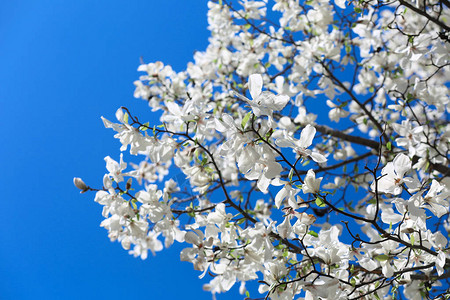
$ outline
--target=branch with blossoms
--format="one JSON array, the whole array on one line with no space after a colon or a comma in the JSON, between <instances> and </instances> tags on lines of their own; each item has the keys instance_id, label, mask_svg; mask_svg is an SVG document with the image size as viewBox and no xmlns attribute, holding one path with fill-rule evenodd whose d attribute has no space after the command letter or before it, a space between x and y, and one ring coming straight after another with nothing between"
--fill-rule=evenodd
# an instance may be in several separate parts
<instances>
[{"instance_id":1,"label":"branch with blossoms","mask_svg":"<svg viewBox=\"0 0 450 300\"><path fill-rule=\"evenodd\" d=\"M186 245L179 255L210 281L203 287L214 295L228 291L237 283L248 300L258 293L261 299L326 299L437 298L446 296L450 269L450 253L448 244L450 196L450 127L448 123L450 46L445 19L450 17L448 2L368 1L225 1L209 1L208 23L211 31L210 44L204 52L197 52L185 71L177 72L161 62L142 64L138 70L145 73L136 82L135 96L146 101L160 117L156 124L139 121L137 114L124 107L117 110L115 123L102 117L105 127L113 129L123 151L135 156L126 163L123 154L118 161L105 157L107 172L101 188L92 188L77 177L73 182L82 192L95 191L95 201L103 206L104 226L111 241L119 241L125 250L144 259L176 242Z\"/></svg>"}]
</instances>

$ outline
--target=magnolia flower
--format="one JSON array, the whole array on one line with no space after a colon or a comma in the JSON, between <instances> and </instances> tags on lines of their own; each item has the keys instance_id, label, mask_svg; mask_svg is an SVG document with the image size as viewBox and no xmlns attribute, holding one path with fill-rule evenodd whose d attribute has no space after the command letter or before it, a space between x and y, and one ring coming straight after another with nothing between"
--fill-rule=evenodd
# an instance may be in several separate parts
<instances>
[{"instance_id":1,"label":"magnolia flower","mask_svg":"<svg viewBox=\"0 0 450 300\"><path fill-rule=\"evenodd\" d=\"M147 142L145 138L139 130L128 124L128 115L124 113L121 107L116 112L116 118L121 124L112 123L112 122L102 117L101 118L104 124L105 128L111 128L118 133L113 136L118 139L119 139L122 145L120 149L121 151L125 151L130 144L130 153L134 155L138 154L140 152L145 151L147 146Z\"/></svg>"},{"instance_id":2,"label":"magnolia flower","mask_svg":"<svg viewBox=\"0 0 450 300\"><path fill-rule=\"evenodd\" d=\"M426 196L422 197L420 193L416 194L411 198L415 200L418 199L421 207L427 208L435 215L439 218L445 214L449 212L449 207L450 205L448 200L450 193L444 190L444 186L437 181L433 179L429 190Z\"/></svg>"},{"instance_id":3,"label":"magnolia flower","mask_svg":"<svg viewBox=\"0 0 450 300\"><path fill-rule=\"evenodd\" d=\"M343 109L341 106L337 105L331 101L327 99L326 103L328 107L332 108L329 112L329 116L330 120L337 122L339 122L340 119L343 118L347 117L349 114L349 112Z\"/></svg>"},{"instance_id":4,"label":"magnolia flower","mask_svg":"<svg viewBox=\"0 0 450 300\"><path fill-rule=\"evenodd\" d=\"M381 175L382 176L378 178L377 187L373 181L371 188L373 191L393 194L394 195L399 195L402 191L402 184L405 182L403 176L404 178L405 173L411 170L411 160L404 154L400 153L394 158L393 162L389 162L382 170Z\"/></svg>"},{"instance_id":5,"label":"magnolia flower","mask_svg":"<svg viewBox=\"0 0 450 300\"><path fill-rule=\"evenodd\" d=\"M207 221L212 224L216 224L220 226L224 225L227 222L233 217L232 214L226 212L225 204L224 203L220 203L215 206L215 211L210 213L207 217Z\"/></svg>"},{"instance_id":6,"label":"magnolia flower","mask_svg":"<svg viewBox=\"0 0 450 300\"><path fill-rule=\"evenodd\" d=\"M107 164L106 167L109 172L109 176L112 176L116 182L120 182L124 180L123 177L122 171L126 169L127 165L123 160L123 154L121 154L120 157L120 163L119 163L114 160L109 156L108 156L104 158Z\"/></svg>"},{"instance_id":7,"label":"magnolia flower","mask_svg":"<svg viewBox=\"0 0 450 300\"><path fill-rule=\"evenodd\" d=\"M285 199L288 199L288 205L294 208L294 209L298 208L298 206L295 199L295 195L300 191L293 187L292 188L292 184L278 179L273 181L273 185L282 185L284 184L283 188L278 192L275 198L275 204L277 208L280 208L282 204Z\"/></svg>"},{"instance_id":8,"label":"magnolia flower","mask_svg":"<svg viewBox=\"0 0 450 300\"><path fill-rule=\"evenodd\" d=\"M74 185L79 189L82 191L79 193L83 193L89 190L88 186L84 183L84 181L80 178L75 177L73 180Z\"/></svg>"},{"instance_id":9,"label":"magnolia flower","mask_svg":"<svg viewBox=\"0 0 450 300\"><path fill-rule=\"evenodd\" d=\"M319 163L323 163L327 161L327 158L318 152L314 152L307 148L312 145L313 140L316 132L316 128L309 124L302 130L299 141L289 136L287 136L284 138L277 139L275 143L280 147L288 147L293 148L295 152L299 155L303 157L311 157L315 162Z\"/></svg>"},{"instance_id":10,"label":"magnolia flower","mask_svg":"<svg viewBox=\"0 0 450 300\"><path fill-rule=\"evenodd\" d=\"M249 100L249 99L239 94L233 93L242 100L249 104L252 109L254 114L259 117L259 116L264 115L268 116L270 121L272 121L272 115L273 111L279 111L283 109L286 105L289 100L289 97L285 95L275 95L271 92L267 91L262 92L263 80L261 74L253 74L249 76L248 85L251 96L253 100Z\"/></svg>"},{"instance_id":11,"label":"magnolia flower","mask_svg":"<svg viewBox=\"0 0 450 300\"><path fill-rule=\"evenodd\" d=\"M323 178L321 177L316 179L315 176L315 172L312 170L308 170L307 174L304 180L304 183L302 187L303 193L318 193L320 190L320 184Z\"/></svg>"}]
</instances>

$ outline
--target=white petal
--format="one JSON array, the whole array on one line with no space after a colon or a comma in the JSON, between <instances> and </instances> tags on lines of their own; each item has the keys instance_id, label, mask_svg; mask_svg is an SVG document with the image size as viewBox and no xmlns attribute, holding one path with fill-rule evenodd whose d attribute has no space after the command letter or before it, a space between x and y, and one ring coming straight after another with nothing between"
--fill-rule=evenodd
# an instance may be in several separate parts
<instances>
[{"instance_id":1,"label":"white petal","mask_svg":"<svg viewBox=\"0 0 450 300\"><path fill-rule=\"evenodd\" d=\"M335 4L342 9L345 9L346 8L345 4L345 0L335 0Z\"/></svg>"},{"instance_id":2,"label":"white petal","mask_svg":"<svg viewBox=\"0 0 450 300\"><path fill-rule=\"evenodd\" d=\"M262 90L263 81L262 80L262 76L259 74L253 74L249 76L249 78L248 83L251 96L252 96L252 99L256 99L260 94Z\"/></svg>"},{"instance_id":3,"label":"white petal","mask_svg":"<svg viewBox=\"0 0 450 300\"><path fill-rule=\"evenodd\" d=\"M306 148L310 146L311 145L315 135L316 131L315 127L314 127L309 124L302 130L301 134L300 139L298 143L298 146L302 148Z\"/></svg>"},{"instance_id":4,"label":"white petal","mask_svg":"<svg viewBox=\"0 0 450 300\"><path fill-rule=\"evenodd\" d=\"M271 180L265 176L264 172L259 179L257 183L257 185L261 192L266 193Z\"/></svg>"},{"instance_id":5,"label":"white petal","mask_svg":"<svg viewBox=\"0 0 450 300\"><path fill-rule=\"evenodd\" d=\"M222 116L222 120L230 127L233 128L235 125L234 120L231 116L227 114L223 114Z\"/></svg>"},{"instance_id":6,"label":"white petal","mask_svg":"<svg viewBox=\"0 0 450 300\"><path fill-rule=\"evenodd\" d=\"M220 132L226 132L230 129L222 123L219 119L216 118L214 119L215 123L215 129Z\"/></svg>"},{"instance_id":7,"label":"white petal","mask_svg":"<svg viewBox=\"0 0 450 300\"><path fill-rule=\"evenodd\" d=\"M394 210L392 209L387 209L382 211L381 216L382 222L386 224L391 224L389 223L395 224L401 221L402 221L403 217L402 215L394 213Z\"/></svg>"},{"instance_id":8,"label":"white petal","mask_svg":"<svg viewBox=\"0 0 450 300\"><path fill-rule=\"evenodd\" d=\"M274 110L279 111L283 109L286 105L290 99L288 96L284 95L277 95L279 96L275 96L274 101Z\"/></svg>"},{"instance_id":9,"label":"white petal","mask_svg":"<svg viewBox=\"0 0 450 300\"><path fill-rule=\"evenodd\" d=\"M116 112L115 117L116 115L116 118L119 122L124 123L124 113L122 109L123 108L119 108Z\"/></svg>"},{"instance_id":10,"label":"white petal","mask_svg":"<svg viewBox=\"0 0 450 300\"><path fill-rule=\"evenodd\" d=\"M393 162L395 170L398 176L398 177L403 178L404 174L411 169L411 161L409 157L404 154L400 153L395 158Z\"/></svg>"},{"instance_id":11,"label":"white petal","mask_svg":"<svg viewBox=\"0 0 450 300\"><path fill-rule=\"evenodd\" d=\"M274 161L270 161L266 162L266 169L264 173L265 175L268 179L272 179L280 175L280 174L283 169L279 163Z\"/></svg>"},{"instance_id":12,"label":"white petal","mask_svg":"<svg viewBox=\"0 0 450 300\"><path fill-rule=\"evenodd\" d=\"M321 154L317 152L312 152L310 155L310 156L315 162L319 163L323 163L327 161L327 158Z\"/></svg>"},{"instance_id":13,"label":"white petal","mask_svg":"<svg viewBox=\"0 0 450 300\"><path fill-rule=\"evenodd\" d=\"M333 101L327 100L326 103L328 107L332 108L336 108L338 106L332 102Z\"/></svg>"},{"instance_id":14,"label":"white petal","mask_svg":"<svg viewBox=\"0 0 450 300\"><path fill-rule=\"evenodd\" d=\"M393 276L394 272L394 270L392 266L390 265L389 261L386 261L381 263L382 267L382 272L385 277L389 277Z\"/></svg>"},{"instance_id":15,"label":"white petal","mask_svg":"<svg viewBox=\"0 0 450 300\"><path fill-rule=\"evenodd\" d=\"M275 204L277 208L280 208L283 200L285 199L288 193L286 188L284 187L278 192L275 198Z\"/></svg>"},{"instance_id":16,"label":"white petal","mask_svg":"<svg viewBox=\"0 0 450 300\"><path fill-rule=\"evenodd\" d=\"M190 232L186 232L185 237L185 241L188 243L192 244L197 245L201 243L201 239L195 232L189 231Z\"/></svg>"},{"instance_id":17,"label":"white petal","mask_svg":"<svg viewBox=\"0 0 450 300\"><path fill-rule=\"evenodd\" d=\"M176 103L169 101L165 103L165 104L171 114L175 116L181 116L181 112L180 108Z\"/></svg>"},{"instance_id":18,"label":"white petal","mask_svg":"<svg viewBox=\"0 0 450 300\"><path fill-rule=\"evenodd\" d=\"M275 82L278 94L279 93L283 93L283 91L284 81L285 81L283 76L280 75L275 78Z\"/></svg>"},{"instance_id":19,"label":"white petal","mask_svg":"<svg viewBox=\"0 0 450 300\"><path fill-rule=\"evenodd\" d=\"M295 146L295 145L291 140L283 138L282 138L275 140L275 144L279 147L287 147L294 148Z\"/></svg>"},{"instance_id":20,"label":"white petal","mask_svg":"<svg viewBox=\"0 0 450 300\"><path fill-rule=\"evenodd\" d=\"M444 252L443 251L439 251L438 255L436 259L436 266L437 272L439 276L443 274L444 272L444 268L446 261L446 257Z\"/></svg>"}]
</instances>

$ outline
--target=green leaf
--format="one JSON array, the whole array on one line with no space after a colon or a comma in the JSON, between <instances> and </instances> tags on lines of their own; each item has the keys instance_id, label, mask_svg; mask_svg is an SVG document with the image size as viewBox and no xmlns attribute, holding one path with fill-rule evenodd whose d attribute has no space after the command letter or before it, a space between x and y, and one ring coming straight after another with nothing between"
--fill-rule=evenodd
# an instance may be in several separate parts
<instances>
[{"instance_id":1,"label":"green leaf","mask_svg":"<svg viewBox=\"0 0 450 300\"><path fill-rule=\"evenodd\" d=\"M355 7L354 10L356 13L362 13L363 11L361 8L357 7Z\"/></svg>"},{"instance_id":2,"label":"green leaf","mask_svg":"<svg viewBox=\"0 0 450 300\"><path fill-rule=\"evenodd\" d=\"M389 142L386 144L386 148L390 151L392 150L392 144L393 143Z\"/></svg>"},{"instance_id":3,"label":"green leaf","mask_svg":"<svg viewBox=\"0 0 450 300\"><path fill-rule=\"evenodd\" d=\"M380 300L380 298L376 292L374 293L374 297L378 300Z\"/></svg>"},{"instance_id":4,"label":"green leaf","mask_svg":"<svg viewBox=\"0 0 450 300\"><path fill-rule=\"evenodd\" d=\"M356 279L355 278L351 278L350 283L354 288L356 284Z\"/></svg>"},{"instance_id":5,"label":"green leaf","mask_svg":"<svg viewBox=\"0 0 450 300\"><path fill-rule=\"evenodd\" d=\"M290 182L291 180L292 182L293 172L295 170L291 169L288 176Z\"/></svg>"},{"instance_id":6,"label":"green leaf","mask_svg":"<svg viewBox=\"0 0 450 300\"><path fill-rule=\"evenodd\" d=\"M243 27L245 31L246 29L246 31L251 28L251 25L250 24L245 24Z\"/></svg>"},{"instance_id":7,"label":"green leaf","mask_svg":"<svg viewBox=\"0 0 450 300\"><path fill-rule=\"evenodd\" d=\"M408 102L412 101L414 97L413 96L411 93L408 93L407 96L406 101L407 99L407 103Z\"/></svg>"},{"instance_id":8,"label":"green leaf","mask_svg":"<svg viewBox=\"0 0 450 300\"><path fill-rule=\"evenodd\" d=\"M240 225L245 222L245 218L243 218L239 219L236 223L236 225Z\"/></svg>"},{"instance_id":9,"label":"green leaf","mask_svg":"<svg viewBox=\"0 0 450 300\"><path fill-rule=\"evenodd\" d=\"M189 217L195 217L195 213L193 208L191 206L187 208L186 207L186 211Z\"/></svg>"},{"instance_id":10,"label":"green leaf","mask_svg":"<svg viewBox=\"0 0 450 300\"><path fill-rule=\"evenodd\" d=\"M414 234L411 234L410 236L411 244L414 245L415 239Z\"/></svg>"},{"instance_id":11,"label":"green leaf","mask_svg":"<svg viewBox=\"0 0 450 300\"><path fill-rule=\"evenodd\" d=\"M381 254L374 257L374 258L379 261L387 261L389 258L389 256L384 254Z\"/></svg>"},{"instance_id":12,"label":"green leaf","mask_svg":"<svg viewBox=\"0 0 450 300\"><path fill-rule=\"evenodd\" d=\"M123 120L125 124L129 124L128 123L129 116L128 113L125 113L123 119Z\"/></svg>"},{"instance_id":13,"label":"green leaf","mask_svg":"<svg viewBox=\"0 0 450 300\"><path fill-rule=\"evenodd\" d=\"M248 112L244 117L242 120L241 125L242 129L244 130L246 125L250 119L252 113L250 112Z\"/></svg>"},{"instance_id":14,"label":"green leaf","mask_svg":"<svg viewBox=\"0 0 450 300\"><path fill-rule=\"evenodd\" d=\"M132 204L133 209L137 209L137 205L136 204L137 200L136 199L132 199L131 202L131 206Z\"/></svg>"},{"instance_id":15,"label":"green leaf","mask_svg":"<svg viewBox=\"0 0 450 300\"><path fill-rule=\"evenodd\" d=\"M211 167L207 166L203 168L205 169L204 170L208 173L213 173L214 171Z\"/></svg>"},{"instance_id":16,"label":"green leaf","mask_svg":"<svg viewBox=\"0 0 450 300\"><path fill-rule=\"evenodd\" d=\"M249 291L246 291L245 294L247 298L250 298L250 294Z\"/></svg>"},{"instance_id":17,"label":"green leaf","mask_svg":"<svg viewBox=\"0 0 450 300\"><path fill-rule=\"evenodd\" d=\"M325 207L326 205L322 198L318 197L317 197L315 201L316 205L320 207Z\"/></svg>"},{"instance_id":18,"label":"green leaf","mask_svg":"<svg viewBox=\"0 0 450 300\"><path fill-rule=\"evenodd\" d=\"M351 51L351 46L350 45L346 45L345 48L346 53L350 53Z\"/></svg>"},{"instance_id":19,"label":"green leaf","mask_svg":"<svg viewBox=\"0 0 450 300\"><path fill-rule=\"evenodd\" d=\"M273 133L274 131L271 129L269 129L265 135L266 141L270 142L269 139Z\"/></svg>"},{"instance_id":20,"label":"green leaf","mask_svg":"<svg viewBox=\"0 0 450 300\"><path fill-rule=\"evenodd\" d=\"M142 131L146 131L149 127L149 122L146 122L146 123L141 126L140 127L141 132Z\"/></svg>"},{"instance_id":21,"label":"green leaf","mask_svg":"<svg viewBox=\"0 0 450 300\"><path fill-rule=\"evenodd\" d=\"M310 230L308 233L308 234L317 238L318 236L318 234L314 231Z\"/></svg>"}]
</instances>

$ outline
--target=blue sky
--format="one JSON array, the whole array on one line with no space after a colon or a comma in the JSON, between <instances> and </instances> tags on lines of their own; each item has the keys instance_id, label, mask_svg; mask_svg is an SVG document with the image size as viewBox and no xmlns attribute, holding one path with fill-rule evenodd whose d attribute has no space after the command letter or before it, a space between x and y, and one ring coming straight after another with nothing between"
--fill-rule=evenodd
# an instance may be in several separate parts
<instances>
[{"instance_id":1,"label":"blue sky","mask_svg":"<svg viewBox=\"0 0 450 300\"><path fill-rule=\"evenodd\" d=\"M185 1L174 0L156 1L85 1L35 1L7 0L0 3L0 122L2 139L0 185L2 192L0 219L0 299L123 299L128 298L153 299L211 299L210 294L202 291L203 281L196 277L201 274L193 269L192 264L179 262L179 246L162 252L144 261L132 257L117 243L110 242L104 229L98 226L102 220L101 207L93 201L94 193L80 195L73 185L73 176L81 177L91 186L100 186L105 169L104 157L108 155L118 160L120 143L113 138L113 132L103 127L100 115L112 119L117 108L124 105L144 116L151 117L145 102L133 98L133 82L139 75L136 70L141 56L147 62L160 60L180 71L190 61L195 50L204 50L207 44L206 0ZM236 289L229 296L220 295L218 299L236 299Z\"/></svg>"}]
</instances>

